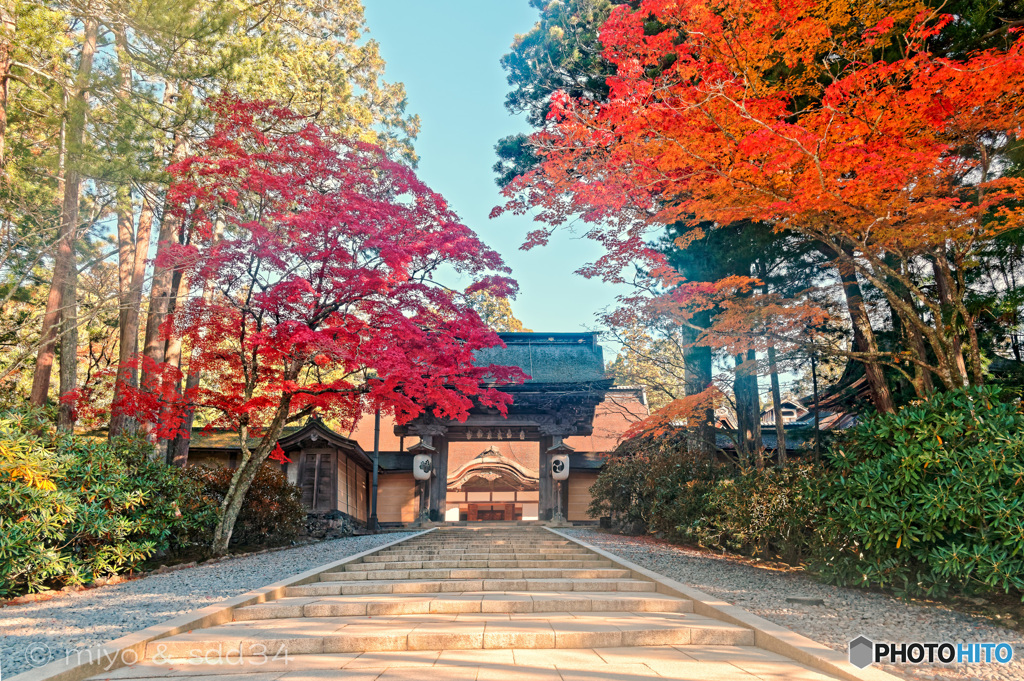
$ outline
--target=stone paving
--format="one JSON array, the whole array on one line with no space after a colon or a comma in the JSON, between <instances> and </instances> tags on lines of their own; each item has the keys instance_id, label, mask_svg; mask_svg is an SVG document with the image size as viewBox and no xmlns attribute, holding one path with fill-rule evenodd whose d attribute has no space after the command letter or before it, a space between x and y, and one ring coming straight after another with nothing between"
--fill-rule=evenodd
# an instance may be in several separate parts
<instances>
[{"instance_id":1,"label":"stone paving","mask_svg":"<svg viewBox=\"0 0 1024 681\"><path fill-rule=\"evenodd\" d=\"M150 642L144 662L94 677L98 679L139 679L187 676L190 681L304 681L313 679L451 681L583 680L606 681L652 678L769 681L821 681L832 678L778 655L753 647L754 635L750 629L694 614L691 601L657 592L657 585L616 567L604 558L538 527L485 528L443 528L368 556L337 571L321 573L319 583L289 587L281 600L237 609L232 622Z\"/></svg>"}]
</instances>

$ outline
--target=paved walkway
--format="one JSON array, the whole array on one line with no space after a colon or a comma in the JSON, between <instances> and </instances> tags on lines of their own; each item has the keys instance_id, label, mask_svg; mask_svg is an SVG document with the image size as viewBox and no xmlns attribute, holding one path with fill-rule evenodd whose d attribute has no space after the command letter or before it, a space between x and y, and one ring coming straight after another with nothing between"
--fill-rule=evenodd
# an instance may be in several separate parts
<instances>
[{"instance_id":1,"label":"paved walkway","mask_svg":"<svg viewBox=\"0 0 1024 681\"><path fill-rule=\"evenodd\" d=\"M661 678L736 681L822 681L831 678L773 653L753 647L753 631L693 613L692 601L658 593L656 584L613 566L608 560L540 528L516 528L450 528L433 532L345 565L343 571L321 573L319 583L288 588L284 599L236 610L234 622L154 641L148 645L146 662L98 676L95 680L189 676L191 681L301 681L313 679L443 681L594 680Z\"/></svg>"}]
</instances>

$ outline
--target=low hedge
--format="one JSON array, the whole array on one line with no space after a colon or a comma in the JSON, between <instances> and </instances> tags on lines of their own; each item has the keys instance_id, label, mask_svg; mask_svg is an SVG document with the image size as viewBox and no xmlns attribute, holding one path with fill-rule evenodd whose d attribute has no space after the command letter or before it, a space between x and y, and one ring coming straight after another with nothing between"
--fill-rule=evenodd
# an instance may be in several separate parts
<instances>
[{"instance_id":1,"label":"low hedge","mask_svg":"<svg viewBox=\"0 0 1024 681\"><path fill-rule=\"evenodd\" d=\"M120 439L112 443L58 433L39 411L0 411L0 598L49 589L87 584L99 578L137 569L144 560L159 553L184 551L205 542L217 515L202 498L200 486L173 467L150 461L150 447L136 440Z\"/></svg>"},{"instance_id":2,"label":"low hedge","mask_svg":"<svg viewBox=\"0 0 1024 681\"><path fill-rule=\"evenodd\" d=\"M86 585L99 579L139 569L149 558L170 562L204 557L232 471L192 465L183 469L151 460L152 448L139 439L124 438L113 441L59 433L41 411L12 408L0 411L0 598L65 587ZM232 545L247 548L280 545L292 541L302 529L306 514L302 507L300 491L275 467L267 463L259 472L248 493L233 534Z\"/></svg>"},{"instance_id":3,"label":"low hedge","mask_svg":"<svg viewBox=\"0 0 1024 681\"><path fill-rule=\"evenodd\" d=\"M846 585L879 586L904 595L992 592L1024 594L1024 419L1019 398L994 386L943 393L888 414L869 417L844 434L830 447L821 466L801 464L761 472L705 463L677 446L685 437L649 438L627 442L605 467L592 491L591 515L612 515L619 525L717 549L802 563L826 581Z\"/></svg>"},{"instance_id":4,"label":"low hedge","mask_svg":"<svg viewBox=\"0 0 1024 681\"><path fill-rule=\"evenodd\" d=\"M285 475L274 464L264 463L260 468L248 491L233 530L230 545L234 547L278 546L295 540L304 527L307 514L301 503L301 490L295 485L288 482ZM230 484L234 470L225 468L215 468L199 465L185 466L185 474L201 486L203 497L211 508L219 509Z\"/></svg>"},{"instance_id":5,"label":"low hedge","mask_svg":"<svg viewBox=\"0 0 1024 681\"><path fill-rule=\"evenodd\" d=\"M700 500L703 509L687 523L676 528L678 535L685 540L746 555L780 559L792 565L800 564L811 557L816 536L815 525L818 509L815 468L801 464L761 471L750 469L738 472L731 477L723 477L712 486L706 488Z\"/></svg>"},{"instance_id":6,"label":"low hedge","mask_svg":"<svg viewBox=\"0 0 1024 681\"><path fill-rule=\"evenodd\" d=\"M818 517L820 539L815 569L830 581L845 584L877 585L905 594L943 595L952 592L998 591L1024 593L1024 418L1019 400L993 386L940 394L925 402L910 404L897 412L868 419L851 429L829 454L829 470L817 489L821 507Z\"/></svg>"}]
</instances>

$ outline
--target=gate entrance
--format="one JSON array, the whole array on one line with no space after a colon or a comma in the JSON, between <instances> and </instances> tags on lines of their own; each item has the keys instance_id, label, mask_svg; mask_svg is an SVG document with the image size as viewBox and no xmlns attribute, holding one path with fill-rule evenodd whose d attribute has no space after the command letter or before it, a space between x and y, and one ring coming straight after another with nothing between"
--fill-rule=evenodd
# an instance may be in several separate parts
<instances>
[{"instance_id":1,"label":"gate entrance","mask_svg":"<svg viewBox=\"0 0 1024 681\"><path fill-rule=\"evenodd\" d=\"M514 398L505 417L496 409L475 403L466 422L439 419L429 410L406 424L394 427L396 436L418 436L420 441L408 450L413 454L426 454L431 457L433 473L428 481L422 482L420 520L438 521L475 520L551 520L559 509L567 509L568 486L551 480L551 456L573 452L563 441L566 437L592 435L595 407L603 401L612 381L605 374L603 352L595 333L500 333L505 348L491 348L476 352L477 365L517 366L530 377L522 385L496 386ZM449 457L457 448L461 457L466 447L479 446L487 439L487 449L468 462L450 472ZM527 464L505 454L514 444L517 451L532 446L534 453Z\"/></svg>"},{"instance_id":2,"label":"gate entrance","mask_svg":"<svg viewBox=\"0 0 1024 681\"><path fill-rule=\"evenodd\" d=\"M466 512L460 511L460 520L470 522L481 521L515 521L523 519L522 512L522 506L517 506L513 504L496 505L466 504Z\"/></svg>"},{"instance_id":3,"label":"gate entrance","mask_svg":"<svg viewBox=\"0 0 1024 681\"><path fill-rule=\"evenodd\" d=\"M534 520L538 519L539 483L538 472L501 453L496 447L491 446L453 472L448 477L445 520L473 521L503 521Z\"/></svg>"}]
</instances>

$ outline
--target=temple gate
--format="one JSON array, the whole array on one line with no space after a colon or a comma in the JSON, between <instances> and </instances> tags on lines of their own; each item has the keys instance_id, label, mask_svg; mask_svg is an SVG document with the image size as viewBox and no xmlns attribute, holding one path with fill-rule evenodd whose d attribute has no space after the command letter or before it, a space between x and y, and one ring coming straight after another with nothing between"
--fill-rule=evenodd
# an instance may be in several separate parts
<instances>
[{"instance_id":1,"label":"temple gate","mask_svg":"<svg viewBox=\"0 0 1024 681\"><path fill-rule=\"evenodd\" d=\"M439 419L428 413L393 430L400 437L418 436L419 442L409 448L409 454L430 460L430 477L420 482L420 521L469 520L508 520L531 519L535 503L537 520L559 520L565 515L568 502L568 485L552 479L552 457L573 452L564 438L592 434L595 407L603 401L612 381L605 376L603 351L594 333L501 333L506 348L491 348L477 353L477 363L520 367L530 378L521 385L500 387L514 398L505 417L496 409L474 405L466 422ZM449 456L453 447L465 451L467 443L489 443L489 449L449 470ZM536 469L501 454L495 445L512 446L520 453L528 443L535 443ZM453 507L449 514L449 497Z\"/></svg>"}]
</instances>

